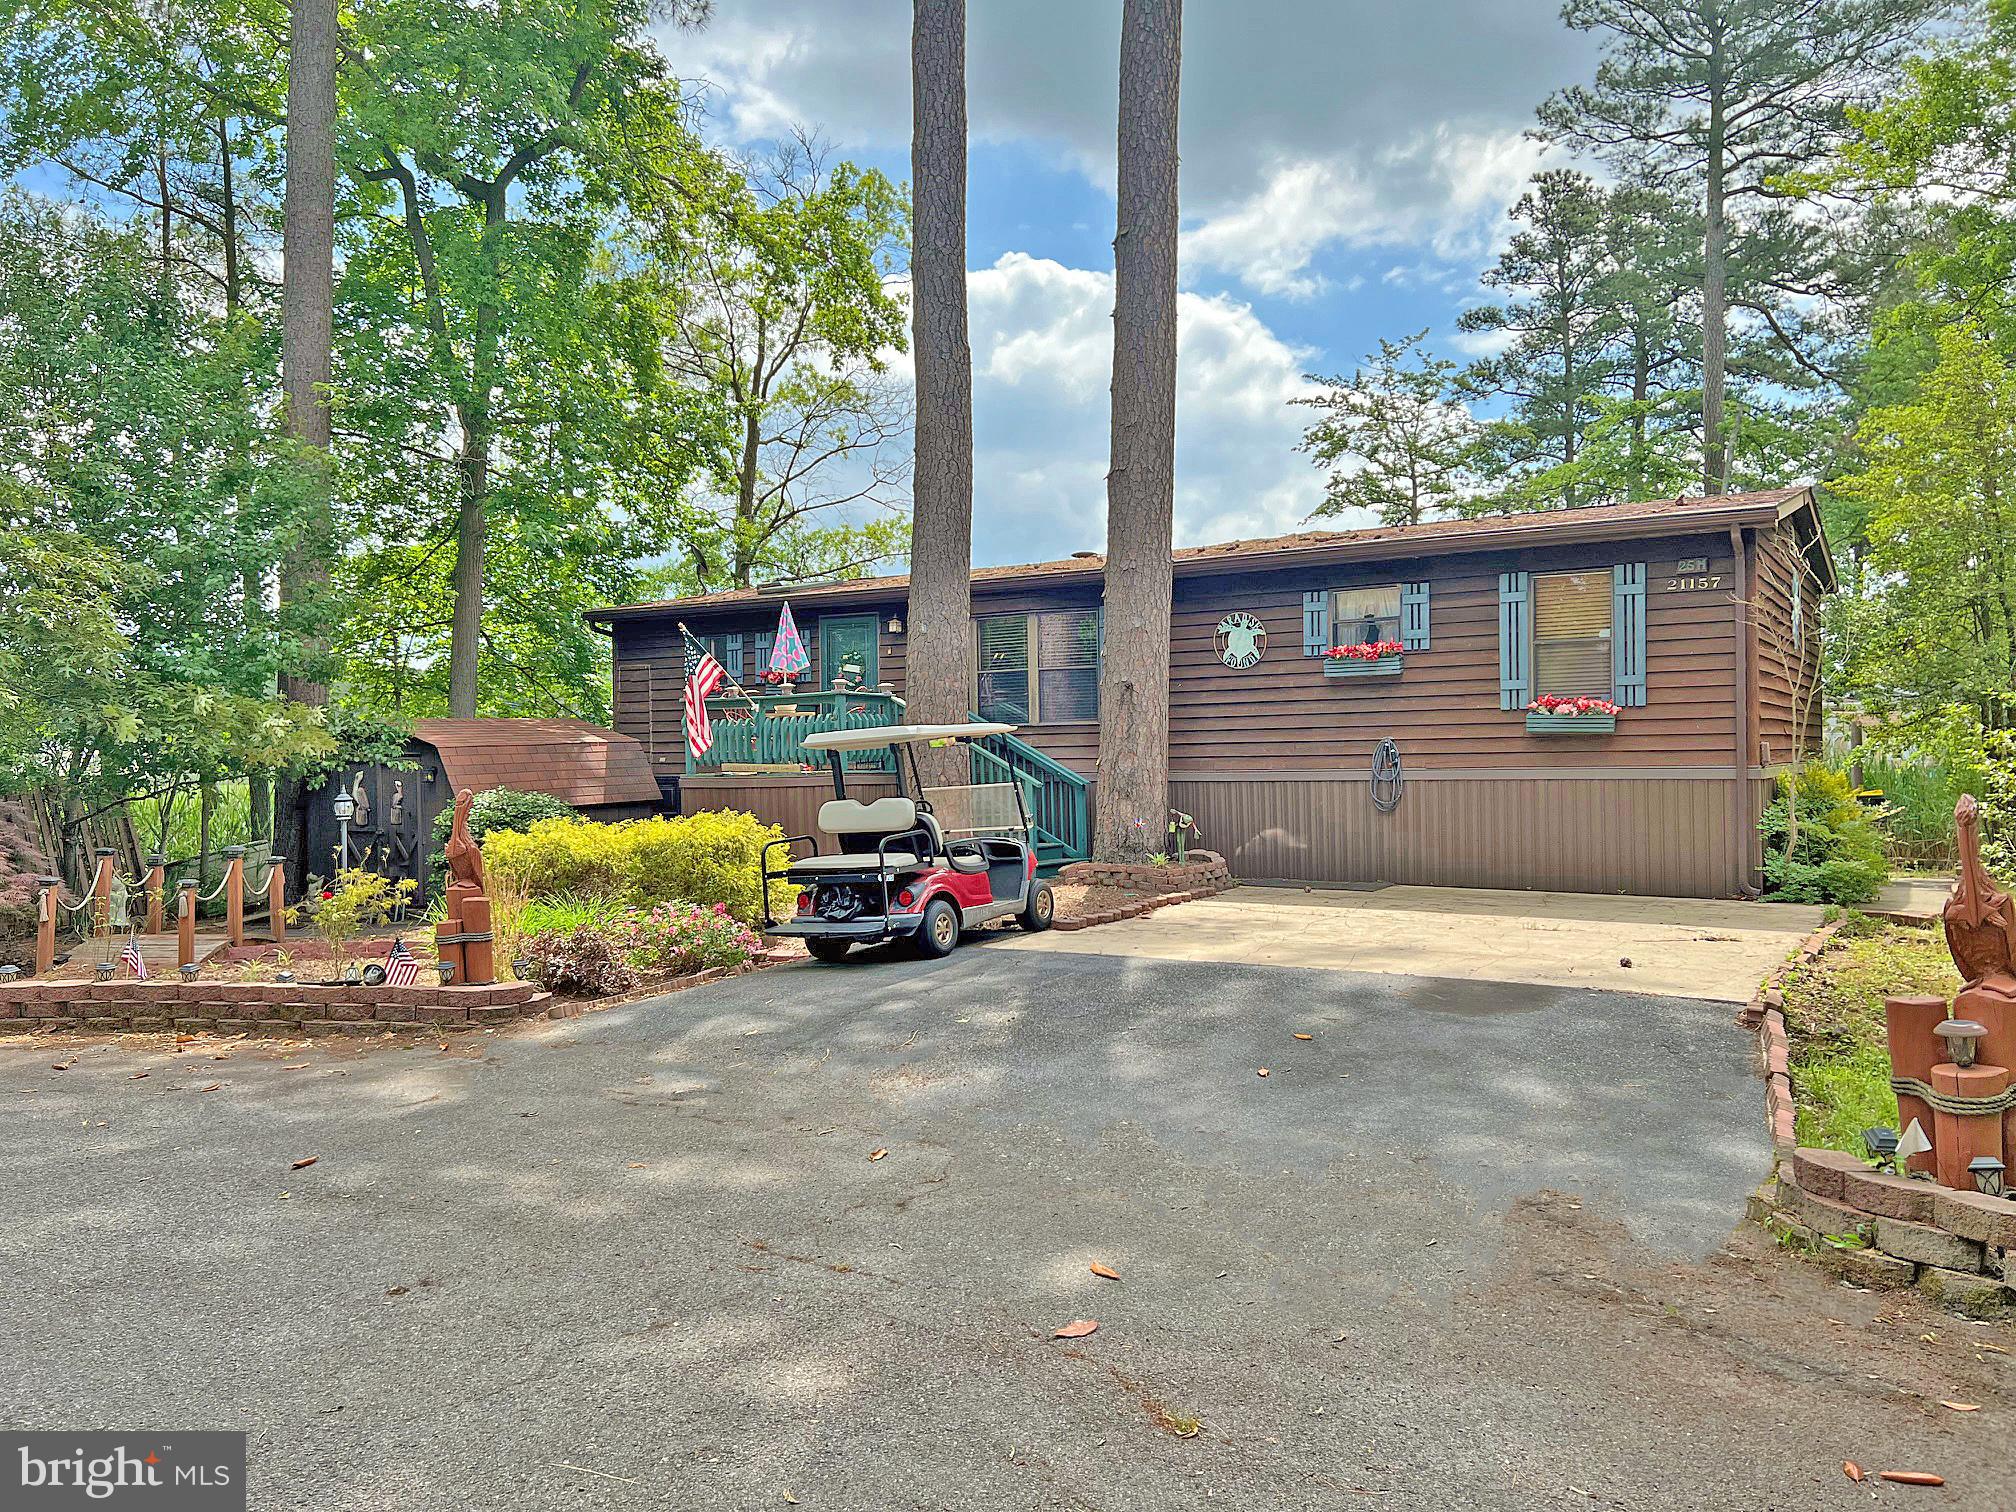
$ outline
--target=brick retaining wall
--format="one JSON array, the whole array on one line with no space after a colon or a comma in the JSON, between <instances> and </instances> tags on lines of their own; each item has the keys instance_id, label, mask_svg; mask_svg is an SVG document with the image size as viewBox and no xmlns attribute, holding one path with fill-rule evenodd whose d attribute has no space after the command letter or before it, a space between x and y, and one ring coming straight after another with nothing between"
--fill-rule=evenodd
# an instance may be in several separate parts
<instances>
[{"instance_id":1,"label":"brick retaining wall","mask_svg":"<svg viewBox=\"0 0 2016 1512\"><path fill-rule=\"evenodd\" d=\"M116 979L109 982L64 980L28 981L0 987L0 1035L70 1027L109 1032L239 1033L294 1038L424 1030L434 1032L477 1029L547 1015L552 997L531 983L399 987L354 985L326 986L297 983L230 983Z\"/></svg>"}]
</instances>

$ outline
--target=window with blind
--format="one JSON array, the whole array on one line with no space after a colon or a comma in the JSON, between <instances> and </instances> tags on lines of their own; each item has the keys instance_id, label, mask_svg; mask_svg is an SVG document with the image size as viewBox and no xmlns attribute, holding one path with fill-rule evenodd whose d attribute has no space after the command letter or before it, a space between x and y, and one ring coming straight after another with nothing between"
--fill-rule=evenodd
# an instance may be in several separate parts
<instances>
[{"instance_id":1,"label":"window with blind","mask_svg":"<svg viewBox=\"0 0 2016 1512\"><path fill-rule=\"evenodd\" d=\"M1401 585L1393 584L1337 590L1332 595L1332 646L1401 642Z\"/></svg>"},{"instance_id":2,"label":"window with blind","mask_svg":"<svg viewBox=\"0 0 2016 1512\"><path fill-rule=\"evenodd\" d=\"M975 708L981 719L1017 724L1095 722L1098 717L1100 614L1098 610L1070 610L1028 615L987 616L976 620L976 669Z\"/></svg>"},{"instance_id":3,"label":"window with blind","mask_svg":"<svg viewBox=\"0 0 2016 1512\"><path fill-rule=\"evenodd\" d=\"M1536 575L1532 578L1533 695L1595 696L1607 699L1613 696L1613 583L1610 571Z\"/></svg>"}]
</instances>

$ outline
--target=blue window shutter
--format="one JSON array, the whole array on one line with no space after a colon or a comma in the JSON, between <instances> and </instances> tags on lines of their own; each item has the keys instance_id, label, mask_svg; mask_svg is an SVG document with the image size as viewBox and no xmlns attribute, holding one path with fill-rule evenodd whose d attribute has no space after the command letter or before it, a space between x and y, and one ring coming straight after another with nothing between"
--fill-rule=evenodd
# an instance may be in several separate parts
<instances>
[{"instance_id":1,"label":"blue window shutter","mask_svg":"<svg viewBox=\"0 0 2016 1512\"><path fill-rule=\"evenodd\" d=\"M774 642L774 632L762 631L753 634L753 674L759 677L768 670Z\"/></svg>"},{"instance_id":2,"label":"blue window shutter","mask_svg":"<svg viewBox=\"0 0 2016 1512\"><path fill-rule=\"evenodd\" d=\"M723 635L724 654L723 659L724 668L730 677L739 681L743 674L743 635L738 632Z\"/></svg>"},{"instance_id":3,"label":"blue window shutter","mask_svg":"<svg viewBox=\"0 0 2016 1512\"><path fill-rule=\"evenodd\" d=\"M1401 594L1401 615L1402 645L1407 652L1430 650L1430 585L1427 581L1402 583Z\"/></svg>"},{"instance_id":4,"label":"blue window shutter","mask_svg":"<svg viewBox=\"0 0 2016 1512\"><path fill-rule=\"evenodd\" d=\"M1531 574L1526 572L1510 572L1499 575L1499 640L1501 709L1522 710L1531 698Z\"/></svg>"},{"instance_id":5,"label":"blue window shutter","mask_svg":"<svg viewBox=\"0 0 2016 1512\"><path fill-rule=\"evenodd\" d=\"M1644 706L1647 700L1646 598L1647 566L1643 563L1617 563L1613 568L1613 618L1612 633L1614 701L1626 707Z\"/></svg>"},{"instance_id":6,"label":"blue window shutter","mask_svg":"<svg viewBox=\"0 0 2016 1512\"><path fill-rule=\"evenodd\" d=\"M1303 656L1308 657L1323 656L1331 647L1331 631L1330 595L1327 590L1317 590L1303 593Z\"/></svg>"}]
</instances>

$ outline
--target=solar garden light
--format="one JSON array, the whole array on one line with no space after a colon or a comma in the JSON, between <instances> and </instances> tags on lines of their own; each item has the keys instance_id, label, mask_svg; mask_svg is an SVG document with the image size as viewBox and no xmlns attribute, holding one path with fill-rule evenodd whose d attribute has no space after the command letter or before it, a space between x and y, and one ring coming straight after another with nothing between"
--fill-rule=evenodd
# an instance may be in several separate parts
<instances>
[{"instance_id":1,"label":"solar garden light","mask_svg":"<svg viewBox=\"0 0 2016 1512\"><path fill-rule=\"evenodd\" d=\"M1895 1158L1899 1140L1898 1134L1892 1129L1881 1127L1872 1127L1863 1131L1863 1140L1866 1157L1880 1167L1890 1164Z\"/></svg>"},{"instance_id":2,"label":"solar garden light","mask_svg":"<svg viewBox=\"0 0 2016 1512\"><path fill-rule=\"evenodd\" d=\"M1978 1191L1985 1195L1996 1197L2005 1195L2005 1163L1993 1155L1982 1155L1970 1161L1968 1169Z\"/></svg>"},{"instance_id":3,"label":"solar garden light","mask_svg":"<svg viewBox=\"0 0 2016 1512\"><path fill-rule=\"evenodd\" d=\"M276 972L275 979L276 983L290 984L296 981L296 975L290 970L283 970Z\"/></svg>"},{"instance_id":4,"label":"solar garden light","mask_svg":"<svg viewBox=\"0 0 2016 1512\"><path fill-rule=\"evenodd\" d=\"M115 969L113 962L100 962L95 964L94 968L96 979L100 982L107 982L111 980Z\"/></svg>"},{"instance_id":5,"label":"solar garden light","mask_svg":"<svg viewBox=\"0 0 2016 1512\"><path fill-rule=\"evenodd\" d=\"M1963 1069L1973 1066L1976 1062L1980 1040L1987 1032L1983 1024L1971 1020L1949 1019L1936 1026L1934 1032L1945 1046L1949 1062Z\"/></svg>"},{"instance_id":6,"label":"solar garden light","mask_svg":"<svg viewBox=\"0 0 2016 1512\"><path fill-rule=\"evenodd\" d=\"M452 962L446 959L437 961L436 968L441 986L447 986L452 982L455 974L455 968Z\"/></svg>"},{"instance_id":7,"label":"solar garden light","mask_svg":"<svg viewBox=\"0 0 2016 1512\"><path fill-rule=\"evenodd\" d=\"M520 957L513 959L512 966L514 974L519 981L530 981L535 967L535 962L529 958Z\"/></svg>"},{"instance_id":8,"label":"solar garden light","mask_svg":"<svg viewBox=\"0 0 2016 1512\"><path fill-rule=\"evenodd\" d=\"M199 967L196 963L192 962L178 966L179 974L184 982L194 982L197 978Z\"/></svg>"},{"instance_id":9,"label":"solar garden light","mask_svg":"<svg viewBox=\"0 0 2016 1512\"><path fill-rule=\"evenodd\" d=\"M11 985L20 974L20 967L10 964L0 966L0 986Z\"/></svg>"}]
</instances>

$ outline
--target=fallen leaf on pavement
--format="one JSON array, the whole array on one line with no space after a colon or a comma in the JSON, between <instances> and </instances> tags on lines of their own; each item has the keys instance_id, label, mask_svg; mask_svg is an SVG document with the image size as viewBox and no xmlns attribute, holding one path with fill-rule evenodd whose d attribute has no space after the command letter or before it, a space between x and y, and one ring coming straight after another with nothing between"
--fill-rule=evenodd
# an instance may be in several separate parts
<instances>
[{"instance_id":1,"label":"fallen leaf on pavement","mask_svg":"<svg viewBox=\"0 0 2016 1512\"><path fill-rule=\"evenodd\" d=\"M1309 1041L1313 1040L1313 1034L1302 1032L1295 1032L1292 1037L1299 1041Z\"/></svg>"},{"instance_id":2,"label":"fallen leaf on pavement","mask_svg":"<svg viewBox=\"0 0 2016 1512\"><path fill-rule=\"evenodd\" d=\"M143 1079L148 1077L151 1073L143 1071L133 1075L130 1079Z\"/></svg>"},{"instance_id":3,"label":"fallen leaf on pavement","mask_svg":"<svg viewBox=\"0 0 2016 1512\"><path fill-rule=\"evenodd\" d=\"M1054 1330L1052 1337L1059 1339L1076 1339L1088 1336L1096 1331L1100 1324L1095 1320L1074 1320Z\"/></svg>"},{"instance_id":4,"label":"fallen leaf on pavement","mask_svg":"<svg viewBox=\"0 0 2016 1512\"><path fill-rule=\"evenodd\" d=\"M1119 1273L1101 1263L1093 1262L1089 1268L1092 1274L1103 1278L1116 1280L1120 1279Z\"/></svg>"},{"instance_id":5,"label":"fallen leaf on pavement","mask_svg":"<svg viewBox=\"0 0 2016 1512\"><path fill-rule=\"evenodd\" d=\"M867 1158L871 1162L879 1161L887 1156L888 1152L887 1148L878 1148L870 1152Z\"/></svg>"},{"instance_id":6,"label":"fallen leaf on pavement","mask_svg":"<svg viewBox=\"0 0 2016 1512\"><path fill-rule=\"evenodd\" d=\"M75 1063L77 1058L73 1056L69 1060L52 1063L52 1069L61 1071L71 1068Z\"/></svg>"},{"instance_id":7,"label":"fallen leaf on pavement","mask_svg":"<svg viewBox=\"0 0 2016 1512\"><path fill-rule=\"evenodd\" d=\"M646 1168L646 1163L640 1162L630 1162L627 1167L634 1170Z\"/></svg>"},{"instance_id":8,"label":"fallen leaf on pavement","mask_svg":"<svg viewBox=\"0 0 2016 1512\"><path fill-rule=\"evenodd\" d=\"M318 1160L319 1156L310 1156L297 1159L292 1162L291 1169L298 1170L314 1165Z\"/></svg>"},{"instance_id":9,"label":"fallen leaf on pavement","mask_svg":"<svg viewBox=\"0 0 2016 1512\"><path fill-rule=\"evenodd\" d=\"M1859 1483L1865 1479L1865 1473L1857 1463L1851 1460L1843 1461L1843 1472L1851 1481Z\"/></svg>"},{"instance_id":10,"label":"fallen leaf on pavement","mask_svg":"<svg viewBox=\"0 0 2016 1512\"><path fill-rule=\"evenodd\" d=\"M1262 1067L1257 1070L1257 1075L1262 1078L1267 1078L1270 1074L1269 1068Z\"/></svg>"},{"instance_id":11,"label":"fallen leaf on pavement","mask_svg":"<svg viewBox=\"0 0 2016 1512\"><path fill-rule=\"evenodd\" d=\"M1884 1470L1878 1473L1881 1480L1895 1483L1936 1487L1946 1485L1943 1477L1928 1472Z\"/></svg>"},{"instance_id":12,"label":"fallen leaf on pavement","mask_svg":"<svg viewBox=\"0 0 2016 1512\"><path fill-rule=\"evenodd\" d=\"M195 1042L196 1036L188 1034L177 1034L175 1037L175 1043L180 1044L185 1044Z\"/></svg>"},{"instance_id":13,"label":"fallen leaf on pavement","mask_svg":"<svg viewBox=\"0 0 2016 1512\"><path fill-rule=\"evenodd\" d=\"M219 1090L223 1084L220 1082L214 1082L201 1088L200 1091L205 1093Z\"/></svg>"},{"instance_id":14,"label":"fallen leaf on pavement","mask_svg":"<svg viewBox=\"0 0 2016 1512\"><path fill-rule=\"evenodd\" d=\"M1955 1412L1966 1413L1980 1411L1978 1404L1966 1403L1950 1400L1942 1400L1941 1405Z\"/></svg>"},{"instance_id":15,"label":"fallen leaf on pavement","mask_svg":"<svg viewBox=\"0 0 2016 1512\"><path fill-rule=\"evenodd\" d=\"M793 1505L798 1505L798 1499L788 1491L781 1493L782 1499L786 1504Z\"/></svg>"},{"instance_id":16,"label":"fallen leaf on pavement","mask_svg":"<svg viewBox=\"0 0 2016 1512\"><path fill-rule=\"evenodd\" d=\"M385 1294L389 1297L395 1297L408 1294L410 1289L402 1285L395 1285L387 1289Z\"/></svg>"},{"instance_id":17,"label":"fallen leaf on pavement","mask_svg":"<svg viewBox=\"0 0 2016 1512\"><path fill-rule=\"evenodd\" d=\"M309 1063L294 1063L280 1065L278 1069L284 1071L289 1071L309 1068ZM216 1057L221 1059L226 1057Z\"/></svg>"}]
</instances>

